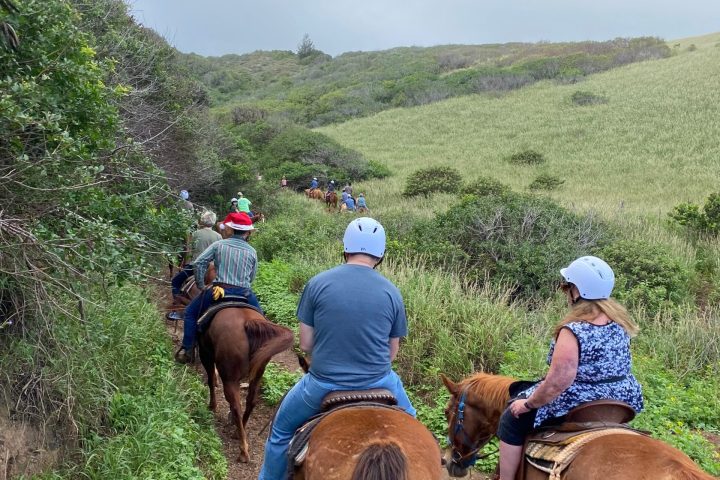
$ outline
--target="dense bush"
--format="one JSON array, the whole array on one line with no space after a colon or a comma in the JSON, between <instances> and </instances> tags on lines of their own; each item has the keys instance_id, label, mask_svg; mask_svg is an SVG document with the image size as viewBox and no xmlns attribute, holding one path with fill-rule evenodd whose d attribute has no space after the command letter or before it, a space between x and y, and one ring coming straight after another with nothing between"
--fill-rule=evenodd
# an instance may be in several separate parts
<instances>
[{"instance_id":1,"label":"dense bush","mask_svg":"<svg viewBox=\"0 0 720 480\"><path fill-rule=\"evenodd\" d=\"M528 188L531 190L541 190L550 191L558 189L565 181L557 176L550 174L544 173L539 175L529 184Z\"/></svg>"},{"instance_id":2,"label":"dense bush","mask_svg":"<svg viewBox=\"0 0 720 480\"><path fill-rule=\"evenodd\" d=\"M475 195L479 197L490 195L500 195L510 191L510 187L491 177L482 176L467 184L462 189L462 193Z\"/></svg>"},{"instance_id":3,"label":"dense bush","mask_svg":"<svg viewBox=\"0 0 720 480\"><path fill-rule=\"evenodd\" d=\"M534 165L543 164L545 161L544 155L534 150L529 149L514 154L509 158L510 163L517 165Z\"/></svg>"},{"instance_id":4,"label":"dense bush","mask_svg":"<svg viewBox=\"0 0 720 480\"><path fill-rule=\"evenodd\" d=\"M573 104L581 106L599 104L603 104L608 103L608 98L604 96L598 95L588 91L579 91L574 92L571 96L571 100Z\"/></svg>"},{"instance_id":5,"label":"dense bush","mask_svg":"<svg viewBox=\"0 0 720 480\"><path fill-rule=\"evenodd\" d=\"M462 177L458 171L451 167L444 166L440 167L432 167L418 170L412 173L407 179L402 195L407 197L419 195L427 196L433 193L457 193L460 189L462 182Z\"/></svg>"},{"instance_id":6,"label":"dense bush","mask_svg":"<svg viewBox=\"0 0 720 480\"><path fill-rule=\"evenodd\" d=\"M597 255L604 259L614 270L616 277L614 296L628 305L644 307L651 316L664 307L671 307L690 300L689 286L691 274L688 268L666 248L659 245L653 245L643 241L619 240L598 250Z\"/></svg>"},{"instance_id":7,"label":"dense bush","mask_svg":"<svg viewBox=\"0 0 720 480\"><path fill-rule=\"evenodd\" d=\"M677 205L669 214L671 221L687 229L690 233L695 234L717 235L720 234L720 193L712 193L706 200L702 208L698 205L690 202Z\"/></svg>"},{"instance_id":8,"label":"dense bush","mask_svg":"<svg viewBox=\"0 0 720 480\"><path fill-rule=\"evenodd\" d=\"M605 227L591 216L582 217L567 211L550 200L521 194L507 194L502 196L469 197L438 218L439 230L443 232L446 238L464 251L470 259L471 275L481 282L488 276L495 282L511 286L515 294L524 298L545 298L554 291L559 281L558 270L574 259L591 251L604 243L609 237Z\"/></svg>"}]
</instances>

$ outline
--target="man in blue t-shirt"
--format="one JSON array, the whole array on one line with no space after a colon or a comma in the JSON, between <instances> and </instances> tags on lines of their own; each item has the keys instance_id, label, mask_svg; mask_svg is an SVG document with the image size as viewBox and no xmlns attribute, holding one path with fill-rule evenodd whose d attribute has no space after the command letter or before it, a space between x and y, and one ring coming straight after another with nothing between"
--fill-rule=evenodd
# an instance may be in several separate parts
<instances>
[{"instance_id":1,"label":"man in blue t-shirt","mask_svg":"<svg viewBox=\"0 0 720 480\"><path fill-rule=\"evenodd\" d=\"M416 414L398 376L390 367L399 349L400 338L407 335L407 323L403 301L398 288L374 269L382 261L385 251L385 232L381 224L371 218L363 217L352 221L347 228L343 239L346 263L316 275L306 285L298 306L297 315L300 322L300 348L313 356L310 369L288 393L280 405L265 447L265 458L258 480L282 480L286 478L288 445L296 429L312 416L319 413L322 399L331 391L382 388L390 390L398 400L398 405L411 415ZM351 284L364 295L347 296L347 284Z\"/></svg>"}]
</instances>

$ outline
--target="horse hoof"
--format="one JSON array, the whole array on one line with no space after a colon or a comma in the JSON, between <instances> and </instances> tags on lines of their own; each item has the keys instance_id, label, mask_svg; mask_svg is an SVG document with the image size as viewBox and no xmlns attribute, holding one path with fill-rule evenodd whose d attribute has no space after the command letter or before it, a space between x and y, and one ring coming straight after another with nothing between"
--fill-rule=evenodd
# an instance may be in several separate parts
<instances>
[{"instance_id":1,"label":"horse hoof","mask_svg":"<svg viewBox=\"0 0 720 480\"><path fill-rule=\"evenodd\" d=\"M247 455L243 453L242 452L238 458L238 462L243 463L248 463L249 461L249 459Z\"/></svg>"}]
</instances>

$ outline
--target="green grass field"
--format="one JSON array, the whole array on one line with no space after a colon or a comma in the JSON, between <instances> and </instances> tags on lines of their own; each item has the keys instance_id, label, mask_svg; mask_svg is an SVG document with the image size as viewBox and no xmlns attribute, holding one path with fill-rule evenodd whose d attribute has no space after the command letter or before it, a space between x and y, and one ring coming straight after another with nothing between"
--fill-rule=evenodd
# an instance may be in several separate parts
<instances>
[{"instance_id":1,"label":"green grass field","mask_svg":"<svg viewBox=\"0 0 720 480\"><path fill-rule=\"evenodd\" d=\"M395 174L390 180L370 182L361 186L369 195L368 202L375 207L397 206L403 211L413 206L399 196L406 175L417 168L443 164L457 167L468 179L480 175L490 175L522 191L540 173L552 173L566 180L565 184L551 195L567 206L583 210L594 209L609 214L620 210L650 216L662 216L680 201L700 201L708 194L717 190L720 177L720 116L717 111L720 93L720 33L672 43L676 55L666 59L638 63L593 76L580 83L567 85L545 82L501 96L471 95L415 108L390 110L370 117L320 129L344 145L362 152L367 158L387 164ZM534 149L545 155L547 162L542 166L518 167L507 162L509 155L526 149ZM607 104L576 107L569 98L578 89L607 97ZM695 44L696 50L688 51L689 44ZM431 205L420 201L420 208Z\"/></svg>"}]
</instances>

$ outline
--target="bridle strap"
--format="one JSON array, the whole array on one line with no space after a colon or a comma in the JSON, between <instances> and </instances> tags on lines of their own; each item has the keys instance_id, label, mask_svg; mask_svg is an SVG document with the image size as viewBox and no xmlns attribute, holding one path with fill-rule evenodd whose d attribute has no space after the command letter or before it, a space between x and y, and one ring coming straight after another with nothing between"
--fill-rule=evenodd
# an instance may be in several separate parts
<instances>
[{"instance_id":1,"label":"bridle strap","mask_svg":"<svg viewBox=\"0 0 720 480\"><path fill-rule=\"evenodd\" d=\"M464 429L465 409L467 395L468 385L463 390L456 406L455 419L453 431L455 436L460 434L463 446L471 448L466 455L460 455L455 446L453 441L450 441L452 453L452 461L463 469L473 465L478 458L484 458L496 452L491 452L480 457L477 456L478 451L492 439L492 434L475 442L471 440Z\"/></svg>"}]
</instances>

